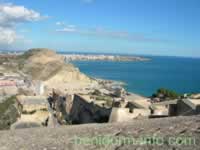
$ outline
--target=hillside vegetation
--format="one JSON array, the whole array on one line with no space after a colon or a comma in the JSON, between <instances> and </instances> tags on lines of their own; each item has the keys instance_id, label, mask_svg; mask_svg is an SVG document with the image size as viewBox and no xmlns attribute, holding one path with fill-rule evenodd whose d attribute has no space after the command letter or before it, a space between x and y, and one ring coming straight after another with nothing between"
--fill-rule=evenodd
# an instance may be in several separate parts
<instances>
[{"instance_id":1,"label":"hillside vegetation","mask_svg":"<svg viewBox=\"0 0 200 150\"><path fill-rule=\"evenodd\" d=\"M17 119L19 116L19 114L15 104L16 102L16 98L17 97L13 96L11 97L10 97L5 100L1 103L0 104L0 130L2 130L9 129L11 124L17 121Z\"/></svg>"}]
</instances>

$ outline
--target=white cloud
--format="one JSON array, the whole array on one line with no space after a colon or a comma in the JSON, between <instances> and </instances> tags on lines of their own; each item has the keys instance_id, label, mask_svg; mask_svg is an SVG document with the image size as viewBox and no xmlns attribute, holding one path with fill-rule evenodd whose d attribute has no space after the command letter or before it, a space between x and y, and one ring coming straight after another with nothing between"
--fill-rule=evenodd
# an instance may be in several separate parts
<instances>
[{"instance_id":1,"label":"white cloud","mask_svg":"<svg viewBox=\"0 0 200 150\"><path fill-rule=\"evenodd\" d=\"M60 29L56 29L56 32L77 32L77 29L75 25L70 24L68 25L63 22L56 22L56 25L63 27Z\"/></svg>"},{"instance_id":2,"label":"white cloud","mask_svg":"<svg viewBox=\"0 0 200 150\"><path fill-rule=\"evenodd\" d=\"M56 24L57 26L61 26L69 28L75 28L77 26L70 24L66 24L63 22L60 21L56 22Z\"/></svg>"},{"instance_id":3,"label":"white cloud","mask_svg":"<svg viewBox=\"0 0 200 150\"><path fill-rule=\"evenodd\" d=\"M84 36L88 36L103 37L107 38L122 39L131 41L144 42L160 42L165 40L163 40L150 37L145 36L147 35L142 34L132 33L124 31L117 31L107 30L103 28L87 29L83 29L75 27L77 26L70 27L68 26L62 29L57 29L56 32L61 32L66 33L70 32L76 34L78 34Z\"/></svg>"},{"instance_id":4,"label":"white cloud","mask_svg":"<svg viewBox=\"0 0 200 150\"><path fill-rule=\"evenodd\" d=\"M61 26L65 25L65 23L63 22L56 22L56 25Z\"/></svg>"},{"instance_id":5,"label":"white cloud","mask_svg":"<svg viewBox=\"0 0 200 150\"><path fill-rule=\"evenodd\" d=\"M58 29L55 31L60 32L74 32L78 31L74 28L66 27L62 29Z\"/></svg>"},{"instance_id":6,"label":"white cloud","mask_svg":"<svg viewBox=\"0 0 200 150\"><path fill-rule=\"evenodd\" d=\"M5 3L7 4L0 4L0 44L8 44L8 45L16 41L20 35L17 35L16 32L16 25L22 23L38 21L47 17L43 16L39 13L31 9L25 8L24 6L20 6L9 3Z\"/></svg>"},{"instance_id":7,"label":"white cloud","mask_svg":"<svg viewBox=\"0 0 200 150\"><path fill-rule=\"evenodd\" d=\"M7 28L0 27L0 44L11 44L12 43L16 40L17 36L15 31L11 29Z\"/></svg>"},{"instance_id":8,"label":"white cloud","mask_svg":"<svg viewBox=\"0 0 200 150\"><path fill-rule=\"evenodd\" d=\"M25 8L24 6L18 6L11 4L0 4L0 26L14 26L18 23L28 22L37 21L42 19L46 17L41 16L41 14L33 10Z\"/></svg>"}]
</instances>

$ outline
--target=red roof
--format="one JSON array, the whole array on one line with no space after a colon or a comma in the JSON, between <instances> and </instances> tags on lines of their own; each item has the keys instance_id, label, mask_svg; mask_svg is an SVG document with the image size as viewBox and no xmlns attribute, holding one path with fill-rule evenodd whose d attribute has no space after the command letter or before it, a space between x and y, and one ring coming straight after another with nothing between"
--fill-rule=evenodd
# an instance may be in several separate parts
<instances>
[{"instance_id":1,"label":"red roof","mask_svg":"<svg viewBox=\"0 0 200 150\"><path fill-rule=\"evenodd\" d=\"M15 81L3 80L1 81L0 82L0 86L16 86L16 82Z\"/></svg>"}]
</instances>

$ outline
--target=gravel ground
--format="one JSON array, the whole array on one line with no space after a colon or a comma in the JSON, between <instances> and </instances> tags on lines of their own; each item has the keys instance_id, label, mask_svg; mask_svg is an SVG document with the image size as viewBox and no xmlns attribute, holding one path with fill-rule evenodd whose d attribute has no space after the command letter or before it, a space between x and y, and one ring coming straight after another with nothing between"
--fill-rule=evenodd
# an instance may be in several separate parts
<instances>
[{"instance_id":1,"label":"gravel ground","mask_svg":"<svg viewBox=\"0 0 200 150\"><path fill-rule=\"evenodd\" d=\"M90 124L69 126L65 127L51 128L44 128L22 129L11 131L0 131L0 150L57 150L83 150L104 149L111 150L109 149L118 150L200 150L200 116L190 116L188 117L181 117L167 118L144 120L135 120L130 122L107 124ZM125 138L129 140L129 142L131 138L131 143L126 141Z\"/></svg>"}]
</instances>

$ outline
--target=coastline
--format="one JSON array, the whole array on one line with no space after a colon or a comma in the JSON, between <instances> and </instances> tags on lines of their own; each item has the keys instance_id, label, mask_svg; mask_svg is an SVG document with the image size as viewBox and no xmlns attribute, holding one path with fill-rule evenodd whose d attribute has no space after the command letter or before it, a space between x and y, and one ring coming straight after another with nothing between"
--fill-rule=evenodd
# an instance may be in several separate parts
<instances>
[{"instance_id":1,"label":"coastline","mask_svg":"<svg viewBox=\"0 0 200 150\"><path fill-rule=\"evenodd\" d=\"M110 87L113 87L111 86L118 88L124 89L128 97L130 97L134 100L145 100L149 98L145 96L134 92L131 92L126 89L125 88L124 86L128 84L122 81L112 80L104 79L96 78L92 78L98 81L97 82L101 85L102 84L104 84L105 87L105 84L110 84Z\"/></svg>"},{"instance_id":2,"label":"coastline","mask_svg":"<svg viewBox=\"0 0 200 150\"><path fill-rule=\"evenodd\" d=\"M124 87L128 84L126 82L115 80L96 78L89 75L86 76L88 76L92 79L97 80L99 83L102 82L105 84L105 83L108 84L112 84L113 87L120 87L124 89L126 88ZM22 54L20 53L21 54L17 53L19 54L14 53L11 53L7 54L1 54L1 56L6 57L12 58L11 59L16 57ZM142 95L140 95L136 93L125 90L127 93L137 95L141 97L145 97ZM104 60L105 58L104 56L106 55L97 55L101 57L100 61L101 60L102 61L106 61ZM112 58L112 60L109 61L114 61L116 60L113 60L114 57L111 57L111 55L108 57ZM93 59L93 61L97 61L100 59ZM65 56L61 54L60 54L58 55ZM106 59L108 62L109 60L110 59ZM95 55L89 55L92 56L92 57ZM77 67L78 69L80 68L78 67ZM87 56L88 56L88 55L84 55ZM123 61L125 60L120 60Z\"/></svg>"},{"instance_id":3,"label":"coastline","mask_svg":"<svg viewBox=\"0 0 200 150\"><path fill-rule=\"evenodd\" d=\"M152 59L150 59L145 57L135 56L131 56L115 55L111 55L97 54L93 55L95 54L62 54L60 55L64 56L65 62L78 61L112 61L127 62L144 61L148 61Z\"/></svg>"},{"instance_id":4,"label":"coastline","mask_svg":"<svg viewBox=\"0 0 200 150\"><path fill-rule=\"evenodd\" d=\"M199 65L199 61L187 58L179 58L175 59L175 57L152 57L151 61L142 63L144 62L134 64L134 61L133 63L133 70L138 69L137 73L131 74L130 73L130 79L126 77L127 71L126 67L125 66L127 63L122 61L122 63L120 63L116 62L116 66L112 60L110 68L111 67L116 67L112 70L114 71L115 71L117 66L120 65L119 71L122 71L122 74L120 74L120 80L119 78L115 76L116 72L114 72L114 78L112 78L112 75L109 75L110 71L106 72L105 77L103 74L103 79L107 79L115 81L120 82L124 85L129 93L133 93L147 97L152 95L151 94L157 89L162 87L166 87L175 91L176 91L181 94L194 92L195 93L199 93L198 86L196 83L192 83L194 79L192 80L189 78L191 74L190 69L182 70L178 71L182 74L186 74L188 78L186 85L184 89L179 85L183 83L182 79L180 78L174 77L169 80L175 81L174 80L173 78L177 78L179 84L168 84L171 82L165 82L160 86L157 85L151 82L156 79L152 79L147 87L150 85L153 87L146 88L140 87L140 82L145 85L144 82L148 83L148 78L144 78L141 74L145 72L141 70L142 67L147 67L145 73L153 73L153 74L157 73L157 69L155 68L158 68L160 74L156 80L161 80L163 77L162 73L163 74L168 67L168 64L169 60L172 65L173 65L170 69L172 73L177 65L181 68L183 63L180 62L185 62L185 64L189 67L184 67L186 68L190 68L191 64ZM92 68L97 67L95 66L100 67L101 71L106 71L105 69L101 69L102 65L106 64L108 60L89 60L87 64L87 60L85 61L79 61L82 63L87 66L82 68L80 66L76 65L76 62L79 63L78 59L77 61L72 62L68 62L74 64L82 71L86 68L90 68L84 73L92 77L98 77L99 75L95 73L91 75ZM5 54L5 53L0 55L1 56L6 56L10 57L10 59L19 55L20 54L13 53ZM131 81L135 84L132 86L134 84L125 84L128 83ZM198 79L197 75L196 75L192 78ZM149 67L154 67L150 70ZM96 65L89 65L94 63ZM62 54L58 54L62 56L64 55ZM132 63L128 63L128 64L132 65ZM131 89L135 89L135 91L133 90ZM132 75L134 78L131 77ZM98 63L101 62L103 63ZM100 76L101 78L101 73Z\"/></svg>"},{"instance_id":5,"label":"coastline","mask_svg":"<svg viewBox=\"0 0 200 150\"><path fill-rule=\"evenodd\" d=\"M129 56L117 55L113 55L95 54L59 54L63 56L64 56L65 61L66 63L70 63L78 61L89 61L93 62L98 61L102 61L119 62L131 62L146 61L150 61L151 59L149 58L137 56ZM96 78L87 74L87 76L88 76L93 79L97 81L98 83L102 82L112 84L112 86L119 87L124 89L128 95L132 95L134 98L134 99L138 98L141 99L146 99L147 97L143 95L133 92L127 91L127 89L125 89L125 87L127 84L127 83L123 81L113 80L101 78ZM80 68L76 66L79 70Z\"/></svg>"}]
</instances>

